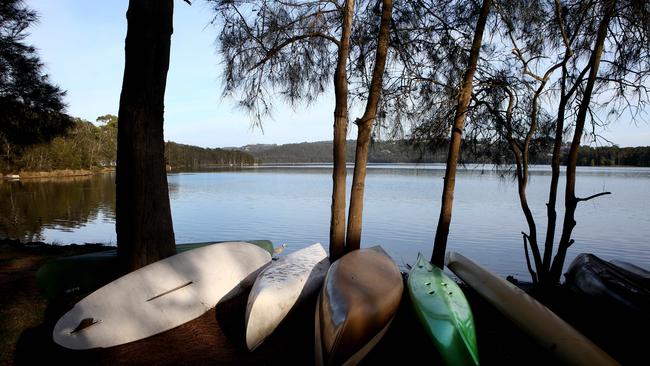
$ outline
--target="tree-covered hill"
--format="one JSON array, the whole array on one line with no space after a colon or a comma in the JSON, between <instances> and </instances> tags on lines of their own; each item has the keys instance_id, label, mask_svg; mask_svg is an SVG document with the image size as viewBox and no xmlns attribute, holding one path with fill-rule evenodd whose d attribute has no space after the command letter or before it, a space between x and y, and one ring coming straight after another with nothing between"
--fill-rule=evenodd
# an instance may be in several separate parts
<instances>
[{"instance_id":1,"label":"tree-covered hill","mask_svg":"<svg viewBox=\"0 0 650 366\"><path fill-rule=\"evenodd\" d=\"M279 145L271 144L264 144L248 145L238 148L249 153L262 163L332 163L332 141L318 141ZM374 142L371 146L369 156L369 163L445 163L447 147L446 142L437 147L434 152L426 151L413 146L406 141L386 141ZM650 146L644 147L596 147L582 146L578 158L578 164L582 166L650 166ZM474 149L466 148L462 151L464 161L468 163L490 163L495 161L487 152L479 147ZM548 164L548 154L542 151L531 157L534 164ZM354 162L355 142L350 139L347 143L347 162ZM502 160L510 155L501 158L501 163L509 163ZM565 153L562 159L564 161Z\"/></svg>"},{"instance_id":2,"label":"tree-covered hill","mask_svg":"<svg viewBox=\"0 0 650 366\"><path fill-rule=\"evenodd\" d=\"M97 118L96 124L80 119L73 119L73 124L62 136L56 137L49 142L31 145L22 149L15 149L11 159L0 159L0 172L5 173L24 171L49 171L63 169L91 169L115 166L117 141L117 117L109 114ZM168 141L165 145L165 156L168 166L174 169L193 169L220 166L242 166L260 163L332 163L332 141L327 141L295 143L282 145L270 144L247 145L239 148L205 148ZM434 152L414 146L404 139L395 141L376 141L371 144L369 156L369 163L444 163L448 146L445 142L436 147ZM583 146L578 157L578 164L584 166L650 166L650 147L595 147ZM490 156L489 149L465 146L462 152L462 160L467 163L490 163L496 160ZM542 151L533 156L532 164L548 164L548 154ZM355 141L350 139L347 143L347 162L354 162ZM497 160L507 164L508 155Z\"/></svg>"},{"instance_id":3,"label":"tree-covered hill","mask_svg":"<svg viewBox=\"0 0 650 366\"><path fill-rule=\"evenodd\" d=\"M238 149L248 152L263 163L332 163L332 141L320 141L318 142L307 142L279 145L269 144L247 145ZM369 163L407 163L444 161L444 156L439 152L433 154L429 152L422 152L403 141L382 141L371 144L369 158ZM348 140L346 153L348 162L354 162L355 140Z\"/></svg>"}]
</instances>

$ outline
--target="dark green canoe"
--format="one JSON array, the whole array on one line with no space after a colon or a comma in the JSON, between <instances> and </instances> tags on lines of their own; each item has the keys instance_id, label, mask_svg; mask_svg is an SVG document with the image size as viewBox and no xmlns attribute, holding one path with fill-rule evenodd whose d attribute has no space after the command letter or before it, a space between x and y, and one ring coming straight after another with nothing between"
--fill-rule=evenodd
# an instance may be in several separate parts
<instances>
[{"instance_id":1,"label":"dark green canoe","mask_svg":"<svg viewBox=\"0 0 650 366\"><path fill-rule=\"evenodd\" d=\"M117 249L62 258L45 263L37 272L37 283L45 297L51 300L79 294L86 294L114 280L119 276L116 271ZM180 244L176 247L178 253L204 246L222 242L208 242ZM257 245L273 254L273 243L268 240L252 240L247 242Z\"/></svg>"},{"instance_id":2,"label":"dark green canoe","mask_svg":"<svg viewBox=\"0 0 650 366\"><path fill-rule=\"evenodd\" d=\"M478 365L479 363L474 321L471 310L466 298L458 285L441 270L430 263L419 253L417 262L410 272L408 278L407 285L415 313L441 355L448 365Z\"/></svg>"}]
</instances>

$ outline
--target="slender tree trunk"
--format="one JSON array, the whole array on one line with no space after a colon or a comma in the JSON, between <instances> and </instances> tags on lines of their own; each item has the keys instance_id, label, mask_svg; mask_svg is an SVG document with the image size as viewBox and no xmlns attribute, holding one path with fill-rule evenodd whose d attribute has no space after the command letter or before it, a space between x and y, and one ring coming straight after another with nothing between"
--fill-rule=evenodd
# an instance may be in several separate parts
<instances>
[{"instance_id":1,"label":"slender tree trunk","mask_svg":"<svg viewBox=\"0 0 650 366\"><path fill-rule=\"evenodd\" d=\"M517 142L513 137L512 113L514 106L514 94L506 88L509 97L509 101L506 113L506 121L507 139L511 151L515 157L518 187L519 201L529 227L529 234L522 233L524 237L527 265L534 284L538 281L539 275L533 270L529 259L527 246L529 245L533 254L535 266L538 272L540 271L541 262L537 240L536 225L527 201L526 189L528 181L528 156L530 139L537 124L537 118L534 107L531 116L531 127L524 143L524 149L522 150ZM540 93L536 93L535 100ZM541 91L543 87L541 87L537 90ZM536 105L535 101L532 105Z\"/></svg>"},{"instance_id":2,"label":"slender tree trunk","mask_svg":"<svg viewBox=\"0 0 650 366\"><path fill-rule=\"evenodd\" d=\"M517 178L519 199L521 207L529 227L529 234L523 233L524 245L527 266L534 284L538 282L539 276L532 267L528 253L528 246L530 246L534 258L535 268L540 272L541 264L541 259L537 242L536 224L527 200L526 189L529 177L528 164L529 160L529 146L533 135L537 127L537 99L543 89L544 83L537 90L533 99L533 107L531 110L531 125L522 147L513 136L512 114L515 100L514 93L507 88L503 88L508 95L508 106L506 110L505 126L506 130L506 138L510 149L515 159Z\"/></svg>"},{"instance_id":3,"label":"slender tree trunk","mask_svg":"<svg viewBox=\"0 0 650 366\"><path fill-rule=\"evenodd\" d=\"M590 68L589 64L583 69L571 88L567 92L565 83L567 76L566 67L566 63L572 54L566 55L565 63L562 67L562 72L561 95L558 110L551 165L552 171L549 193L549 198L547 204L547 215L548 221L545 240L543 267L546 272L545 277L549 275L551 268L551 262L557 217L556 209L558 186L560 173L561 157L561 151L564 129L564 121L568 102L579 86L582 82L584 76Z\"/></svg>"},{"instance_id":4,"label":"slender tree trunk","mask_svg":"<svg viewBox=\"0 0 650 366\"><path fill-rule=\"evenodd\" d=\"M566 64L573 55L573 51L571 47L571 43L567 33L562 14L561 5L560 0L555 0L555 9L565 46L565 53L562 68L560 99L557 116L551 165L552 172L549 193L549 198L547 204L547 226L544 249L543 260L543 267L545 271L550 272L551 261L554 241L557 216L556 210L557 194L557 189L559 181L560 169L560 157L564 128L564 122L567 104L573 91L567 93L566 87L567 73ZM576 85L581 82L582 76L576 81ZM545 279L549 273L545 273L544 275Z\"/></svg>"},{"instance_id":5,"label":"slender tree trunk","mask_svg":"<svg viewBox=\"0 0 650 366\"><path fill-rule=\"evenodd\" d=\"M543 269L550 270L553 246L554 241L557 216L556 209L557 194L560 172L560 158L564 125L566 106L568 99L564 94L564 84L562 87L562 96L560 101L556 125L555 137L551 165L552 172L549 193L549 198L547 204L547 227L545 241L543 264Z\"/></svg>"},{"instance_id":6,"label":"slender tree trunk","mask_svg":"<svg viewBox=\"0 0 650 366\"><path fill-rule=\"evenodd\" d=\"M545 86L548 79L544 78L535 93L532 100L531 113L530 118L531 122L530 127L525 139L522 153L521 166L518 163L518 192L521 206L528 224L529 230L529 234L524 236L524 240L528 240L532 252L537 274L533 278L534 283L543 278L546 272L543 267L542 259L539 248L537 238L537 230L534 218L527 201L526 189L529 178L529 150L532 138L537 129L539 112L539 98ZM548 71L545 76L549 75Z\"/></svg>"},{"instance_id":7,"label":"slender tree trunk","mask_svg":"<svg viewBox=\"0 0 650 366\"><path fill-rule=\"evenodd\" d=\"M592 94L598 73L600 60L603 52L609 24L613 15L616 2L615 0L603 0L604 13L597 34L596 42L589 61L590 67L588 79L582 96L576 120L574 134L568 158L566 172L565 209L565 213L562 232L556 256L554 258L549 279L549 283L559 283L567 251L569 247L573 242L571 238L572 231L576 224L575 217L575 211L580 200L575 196L576 171L577 159L587 114Z\"/></svg>"},{"instance_id":8,"label":"slender tree trunk","mask_svg":"<svg viewBox=\"0 0 650 366\"><path fill-rule=\"evenodd\" d=\"M473 79L477 66L483 34L490 9L491 4L491 0L484 0L481 9L477 23L470 52L470 56L467 68L459 94L458 101L447 158L440 213L436 233L431 262L437 266L443 268L449 230L451 221L457 165L460 152L461 139L465 120L473 88Z\"/></svg>"},{"instance_id":9,"label":"slender tree trunk","mask_svg":"<svg viewBox=\"0 0 650 366\"><path fill-rule=\"evenodd\" d=\"M125 44L125 67L119 112L117 163L116 174L116 226L119 261L125 271L133 270L176 253L171 216L164 156L163 123L164 96L169 62L173 12L173 0L131 0L127 14L128 28Z\"/></svg>"},{"instance_id":10,"label":"slender tree trunk","mask_svg":"<svg viewBox=\"0 0 650 366\"><path fill-rule=\"evenodd\" d=\"M362 225L363 202L364 196L366 172L371 133L378 109L379 100L381 96L383 78L388 50L393 0L383 0L382 9L382 14L374 67L369 94L364 114L358 122L358 133L355 156L355 163L348 219L348 227L346 245L346 251L352 251L360 248Z\"/></svg>"},{"instance_id":11,"label":"slender tree trunk","mask_svg":"<svg viewBox=\"0 0 650 366\"><path fill-rule=\"evenodd\" d=\"M333 183L330 230L330 260L334 261L344 255L345 245L345 219L346 197L346 178L347 174L346 159L346 144L348 120L348 95L347 60L349 55L350 39L354 9L354 0L346 0L343 11L343 28L339 48L337 64L334 76L335 104L333 134L333 173L332 177Z\"/></svg>"}]
</instances>

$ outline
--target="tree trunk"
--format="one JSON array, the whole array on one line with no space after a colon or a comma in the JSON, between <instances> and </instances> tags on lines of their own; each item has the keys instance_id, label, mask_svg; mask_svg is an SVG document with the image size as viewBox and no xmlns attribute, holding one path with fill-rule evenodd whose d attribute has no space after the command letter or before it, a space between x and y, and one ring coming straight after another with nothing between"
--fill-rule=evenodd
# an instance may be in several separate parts
<instances>
[{"instance_id":1,"label":"tree trunk","mask_svg":"<svg viewBox=\"0 0 650 366\"><path fill-rule=\"evenodd\" d=\"M576 171L577 159L587 114L592 94L598 73L600 60L603 52L609 24L613 15L616 0L603 0L603 17L600 23L594 47L589 61L590 67L588 79L582 96L576 120L574 134L568 158L566 172L565 209L565 213L562 231L557 253L553 261L549 280L549 284L555 284L559 283L567 251L569 247L573 242L571 238L572 231L576 224L575 217L575 211L580 200L575 196Z\"/></svg>"},{"instance_id":2,"label":"tree trunk","mask_svg":"<svg viewBox=\"0 0 650 366\"><path fill-rule=\"evenodd\" d=\"M375 60L369 94L364 114L358 122L358 133L355 156L355 163L348 219L348 227L346 245L346 251L349 252L360 248L362 224L363 203L365 187L366 170L368 158L368 153L372 128L377 115L379 100L381 95L383 78L388 50L393 0L383 0L382 9L382 14Z\"/></svg>"},{"instance_id":3,"label":"tree trunk","mask_svg":"<svg viewBox=\"0 0 650 366\"><path fill-rule=\"evenodd\" d=\"M546 271L543 266L537 239L537 230L535 221L527 200L526 190L529 179L529 158L530 144L538 126L539 106L539 98L544 89L551 71L555 69L553 66L546 74L533 96L532 101L530 120L530 127L525 138L521 155L521 161L518 160L517 169L518 191L520 203L526 219L529 229L529 234L524 236L524 240L528 240L537 271L536 275L532 275L533 283L537 283L538 280L543 280ZM511 124L510 128L512 132Z\"/></svg>"},{"instance_id":4,"label":"tree trunk","mask_svg":"<svg viewBox=\"0 0 650 366\"><path fill-rule=\"evenodd\" d=\"M573 53L565 55L565 64L562 66L561 95L559 103L554 141L554 145L551 164L552 171L547 208L547 225L543 263L543 267L546 272L545 277L549 276L551 269L551 262L557 217L556 208L558 187L560 172L561 158L561 149L564 130L564 121L566 113L566 107L573 94L581 84L584 76L590 68L589 64L583 69L571 88L567 92L566 87L567 72L566 69L566 63Z\"/></svg>"},{"instance_id":5,"label":"tree trunk","mask_svg":"<svg viewBox=\"0 0 650 366\"><path fill-rule=\"evenodd\" d=\"M473 88L473 79L476 69L484 30L491 4L491 0L484 0L481 9L477 23L471 48L469 61L462 85L458 97L458 101L447 158L440 213L437 227L432 256L432 263L440 268L444 268L444 260L452 213L457 163L459 157L462 133L467 112Z\"/></svg>"},{"instance_id":6,"label":"tree trunk","mask_svg":"<svg viewBox=\"0 0 650 366\"><path fill-rule=\"evenodd\" d=\"M337 64L334 76L335 98L333 149L333 171L332 176L333 184L330 229L330 260L334 261L344 254L345 238L346 179L346 143L348 120L348 95L347 60L349 55L350 39L354 9L354 0L346 0L343 12L343 28L339 48Z\"/></svg>"},{"instance_id":7,"label":"tree trunk","mask_svg":"<svg viewBox=\"0 0 650 366\"><path fill-rule=\"evenodd\" d=\"M163 119L165 85L169 63L173 12L173 0L131 0L127 13L128 29L125 44L125 66L119 112L118 139L116 176L116 228L119 260L123 270L130 271L175 254L175 242L171 216L164 156Z\"/></svg>"},{"instance_id":8,"label":"tree trunk","mask_svg":"<svg viewBox=\"0 0 650 366\"><path fill-rule=\"evenodd\" d=\"M566 110L566 105L569 97L564 94L565 87L563 79L562 92L562 96L560 101L556 125L554 144L551 165L552 172L549 193L549 198L547 204L547 226L544 251L543 266L544 270L550 270L553 246L554 241L557 215L556 210L557 192L560 173L560 159L563 133L564 131L564 121ZM565 72L563 67L563 78L565 78Z\"/></svg>"}]
</instances>

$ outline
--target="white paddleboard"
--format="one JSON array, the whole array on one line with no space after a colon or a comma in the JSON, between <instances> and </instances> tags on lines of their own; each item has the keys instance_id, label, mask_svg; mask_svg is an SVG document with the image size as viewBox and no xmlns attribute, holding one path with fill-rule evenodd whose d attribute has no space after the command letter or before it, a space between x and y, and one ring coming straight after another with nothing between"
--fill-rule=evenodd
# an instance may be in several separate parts
<instances>
[{"instance_id":1,"label":"white paddleboard","mask_svg":"<svg viewBox=\"0 0 650 366\"><path fill-rule=\"evenodd\" d=\"M321 244L317 243L283 257L282 257L260 272L249 295L246 312L246 342L250 352L258 347L276 328L294 306L320 289L330 264L326 253Z\"/></svg>"},{"instance_id":2,"label":"white paddleboard","mask_svg":"<svg viewBox=\"0 0 650 366\"><path fill-rule=\"evenodd\" d=\"M178 254L136 270L110 283L94 292L79 302L58 321L54 328L53 338L56 343L67 348L79 350L102 347L110 347L142 339L176 327L200 316L212 308L227 294L238 287L244 279L272 260L269 252L253 244L241 242L228 242L199 248Z\"/></svg>"}]
</instances>

